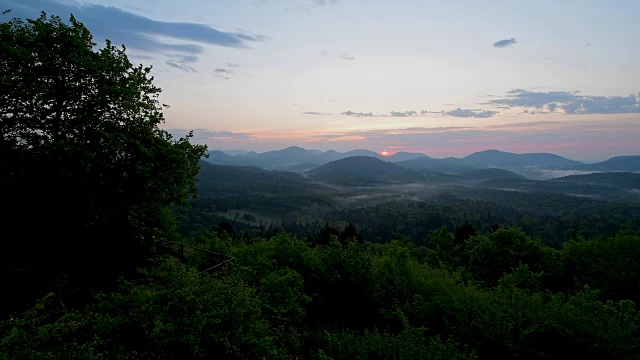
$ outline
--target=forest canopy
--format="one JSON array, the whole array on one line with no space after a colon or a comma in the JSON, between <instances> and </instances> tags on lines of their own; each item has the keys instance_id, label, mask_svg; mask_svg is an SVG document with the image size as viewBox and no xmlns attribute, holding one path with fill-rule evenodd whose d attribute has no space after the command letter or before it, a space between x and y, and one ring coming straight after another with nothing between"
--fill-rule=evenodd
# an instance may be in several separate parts
<instances>
[{"instance_id":1,"label":"forest canopy","mask_svg":"<svg viewBox=\"0 0 640 360\"><path fill-rule=\"evenodd\" d=\"M68 21L42 13L38 19L13 19L0 23L0 176L0 198L5 229L12 228L17 236L5 238L1 262L12 281L65 282L90 281L95 284L135 268L147 257L154 236L158 236L168 225L168 206L195 194L195 176L198 172L198 162L206 150L205 146L190 144L188 136L177 140L159 127L164 121L163 106L158 99L161 90L153 84L150 67L132 65L123 47L119 48L108 41L99 49L89 30L72 16ZM28 294L15 294L18 299Z\"/></svg>"}]
</instances>

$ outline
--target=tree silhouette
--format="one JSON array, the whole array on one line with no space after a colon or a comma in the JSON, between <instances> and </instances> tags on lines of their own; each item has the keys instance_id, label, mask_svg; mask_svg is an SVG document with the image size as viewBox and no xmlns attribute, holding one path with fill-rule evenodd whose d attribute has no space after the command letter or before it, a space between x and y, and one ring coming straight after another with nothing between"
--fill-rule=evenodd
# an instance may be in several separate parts
<instances>
[{"instance_id":1,"label":"tree silhouette","mask_svg":"<svg viewBox=\"0 0 640 360\"><path fill-rule=\"evenodd\" d=\"M58 281L96 285L134 268L148 257L154 238L163 236L172 219L168 206L195 194L195 176L199 170L198 163L207 147L189 144L190 135L176 140L167 132L158 127L164 120L158 97L161 90L153 84L149 67L131 65L123 48L117 48L108 41L103 48L96 51L90 32L71 15L68 25L58 17L42 14L38 19L12 19L0 24L0 195L4 231L13 230L14 236L3 237L2 266L14 274L29 274L28 279L18 277L24 288L43 282Z\"/></svg>"}]
</instances>

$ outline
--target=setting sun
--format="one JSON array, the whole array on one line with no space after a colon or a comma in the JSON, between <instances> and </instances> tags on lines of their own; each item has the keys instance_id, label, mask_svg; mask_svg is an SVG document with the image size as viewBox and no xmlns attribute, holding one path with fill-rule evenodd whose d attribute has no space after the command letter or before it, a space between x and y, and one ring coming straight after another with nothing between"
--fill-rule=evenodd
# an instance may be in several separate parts
<instances>
[{"instance_id":1,"label":"setting sun","mask_svg":"<svg viewBox=\"0 0 640 360\"><path fill-rule=\"evenodd\" d=\"M388 156L389 154L389 152L385 150L383 150L380 154L383 156Z\"/></svg>"}]
</instances>

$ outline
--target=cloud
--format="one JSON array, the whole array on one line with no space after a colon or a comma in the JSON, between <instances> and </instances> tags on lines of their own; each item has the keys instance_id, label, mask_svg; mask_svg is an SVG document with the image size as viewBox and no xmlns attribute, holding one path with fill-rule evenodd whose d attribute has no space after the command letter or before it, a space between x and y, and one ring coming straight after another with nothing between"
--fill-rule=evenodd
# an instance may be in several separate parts
<instances>
[{"instance_id":1,"label":"cloud","mask_svg":"<svg viewBox=\"0 0 640 360\"><path fill-rule=\"evenodd\" d=\"M457 109L445 112L443 110L442 114L449 116L463 118L488 118L493 116L498 113L497 111L483 110L485 111L474 109L465 109L457 108Z\"/></svg>"},{"instance_id":2,"label":"cloud","mask_svg":"<svg viewBox=\"0 0 640 360\"><path fill-rule=\"evenodd\" d=\"M632 94L628 96L598 96L582 95L579 91L569 92L564 91L542 92L530 91L522 89L515 89L508 92L506 96L502 98L491 100L485 104L508 106L509 108L515 107L534 108L528 113L554 113L577 114L611 114L640 113L640 94Z\"/></svg>"},{"instance_id":3,"label":"cloud","mask_svg":"<svg viewBox=\"0 0 640 360\"><path fill-rule=\"evenodd\" d=\"M381 115L376 115L370 112L368 113L358 112L354 112L349 110L340 114L352 117L376 117Z\"/></svg>"},{"instance_id":4,"label":"cloud","mask_svg":"<svg viewBox=\"0 0 640 360\"><path fill-rule=\"evenodd\" d=\"M228 69L220 68L218 68L213 71L216 73L231 74L234 72Z\"/></svg>"},{"instance_id":5,"label":"cloud","mask_svg":"<svg viewBox=\"0 0 640 360\"><path fill-rule=\"evenodd\" d=\"M329 113L314 112L304 112L301 114L308 115L333 115Z\"/></svg>"},{"instance_id":6,"label":"cloud","mask_svg":"<svg viewBox=\"0 0 640 360\"><path fill-rule=\"evenodd\" d=\"M196 69L190 66L177 62L172 61L168 60L170 61L166 61L166 65L177 69L186 72L198 72Z\"/></svg>"},{"instance_id":7,"label":"cloud","mask_svg":"<svg viewBox=\"0 0 640 360\"><path fill-rule=\"evenodd\" d=\"M230 68L237 68L241 65L240 64L232 63L226 62L228 63L225 63L226 66Z\"/></svg>"},{"instance_id":8,"label":"cloud","mask_svg":"<svg viewBox=\"0 0 640 360\"><path fill-rule=\"evenodd\" d=\"M391 111L390 113L390 117L410 117L418 115L416 111L407 111L401 112Z\"/></svg>"},{"instance_id":9,"label":"cloud","mask_svg":"<svg viewBox=\"0 0 640 360\"><path fill-rule=\"evenodd\" d=\"M74 2L63 2L56 0L33 0L29 1L15 0L0 0L0 8L9 8L14 9L10 16L24 18L37 18L42 10L49 15L57 15L66 21L71 13L78 20L86 25L96 39L104 40L108 38L116 45L125 44L127 48L147 53L171 57L182 56L182 59L174 58L169 66L179 68L174 65L180 65L184 67L184 63L194 63L204 50L203 45L219 46L242 49L249 48L249 44L265 40L263 36L253 35L240 32L229 32L221 31L204 24L185 22L172 22L160 21L126 11L117 7L92 4L81 4Z\"/></svg>"},{"instance_id":10,"label":"cloud","mask_svg":"<svg viewBox=\"0 0 640 360\"><path fill-rule=\"evenodd\" d=\"M350 56L345 54L342 54L341 57L343 60L350 61L354 60L355 58L354 56Z\"/></svg>"},{"instance_id":11,"label":"cloud","mask_svg":"<svg viewBox=\"0 0 640 360\"><path fill-rule=\"evenodd\" d=\"M510 38L508 39L504 39L493 43L493 46L497 48L503 48L515 45L517 42L515 38Z\"/></svg>"},{"instance_id":12,"label":"cloud","mask_svg":"<svg viewBox=\"0 0 640 360\"><path fill-rule=\"evenodd\" d=\"M471 127L435 127L431 128L419 127L411 127L407 128L393 129L373 130L370 130L362 132L354 132L354 134L371 136L373 134L379 135L380 134L394 135L411 134L426 134L446 132L453 132L463 130L476 129Z\"/></svg>"},{"instance_id":13,"label":"cloud","mask_svg":"<svg viewBox=\"0 0 640 360\"><path fill-rule=\"evenodd\" d=\"M421 110L420 112L420 116L424 116L430 114L442 114L442 112L431 111L425 110Z\"/></svg>"},{"instance_id":14,"label":"cloud","mask_svg":"<svg viewBox=\"0 0 640 360\"><path fill-rule=\"evenodd\" d=\"M353 117L407 117L424 116L432 114L443 116L448 116L466 118L488 118L498 113L497 111L470 109L465 109L457 108L457 109L445 112L446 111L431 111L423 110L419 112L411 110L407 111L391 111L389 115L377 114L370 112L359 112L347 111L340 114Z\"/></svg>"},{"instance_id":15,"label":"cloud","mask_svg":"<svg viewBox=\"0 0 640 360\"><path fill-rule=\"evenodd\" d=\"M175 54L177 55L168 55L168 57L172 58L182 63L193 63L197 62L197 56L193 55Z\"/></svg>"}]
</instances>

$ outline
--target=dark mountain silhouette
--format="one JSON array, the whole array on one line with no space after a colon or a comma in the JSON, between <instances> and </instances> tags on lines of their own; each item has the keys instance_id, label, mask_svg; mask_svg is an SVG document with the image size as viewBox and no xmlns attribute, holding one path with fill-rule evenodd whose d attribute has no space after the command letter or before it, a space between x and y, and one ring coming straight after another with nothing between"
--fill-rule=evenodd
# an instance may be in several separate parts
<instances>
[{"instance_id":1,"label":"dark mountain silhouette","mask_svg":"<svg viewBox=\"0 0 640 360\"><path fill-rule=\"evenodd\" d=\"M574 168L580 170L597 171L616 171L635 172L640 171L640 156L617 156L604 161L592 164L586 164L577 166Z\"/></svg>"},{"instance_id":2,"label":"dark mountain silhouette","mask_svg":"<svg viewBox=\"0 0 640 360\"><path fill-rule=\"evenodd\" d=\"M363 186L378 185L386 183L405 183L421 181L424 177L418 173L404 168L400 166L374 157L362 156L354 156L330 162L307 172L308 177L315 181L341 185Z\"/></svg>"},{"instance_id":3,"label":"dark mountain silhouette","mask_svg":"<svg viewBox=\"0 0 640 360\"><path fill-rule=\"evenodd\" d=\"M216 150L214 151L209 151L208 153L209 157L205 161L215 164L222 165L244 165L244 163L239 156L235 156L229 155L221 151Z\"/></svg>"},{"instance_id":4,"label":"dark mountain silhouette","mask_svg":"<svg viewBox=\"0 0 640 360\"><path fill-rule=\"evenodd\" d=\"M307 150L296 146L292 146L284 149L260 153L250 152L244 155L236 155L232 156L220 151L213 151L209 152L209 158L204 160L210 163L220 165L255 166L266 169L287 170L301 171L308 170L332 161L354 156L368 156L382 158L382 156L372 151L361 149L357 149L342 153L332 150L323 152L316 150ZM419 154L414 156L425 155Z\"/></svg>"},{"instance_id":5,"label":"dark mountain silhouette","mask_svg":"<svg viewBox=\"0 0 640 360\"><path fill-rule=\"evenodd\" d=\"M477 166L468 165L463 163L457 159L453 158L441 159L437 159L426 156L409 160L395 162L396 164L409 169L422 170L426 170L446 173L451 174L456 174L477 169Z\"/></svg>"},{"instance_id":6,"label":"dark mountain silhouette","mask_svg":"<svg viewBox=\"0 0 640 360\"><path fill-rule=\"evenodd\" d=\"M244 194L254 192L262 194L266 191L272 194L287 194L312 191L317 190L319 185L309 181L299 174L288 172L265 170L257 167L216 165L201 161L200 164L200 172L197 177L198 181L197 185L200 196L206 197L210 195L221 196L219 195L229 196L240 193Z\"/></svg>"},{"instance_id":7,"label":"dark mountain silhouette","mask_svg":"<svg viewBox=\"0 0 640 360\"><path fill-rule=\"evenodd\" d=\"M462 158L465 163L475 165L483 165L489 167L495 167L508 169L534 167L545 168L558 168L565 169L574 168L583 164L578 161L567 159L558 155L546 153L532 153L518 154L494 150L488 150L477 152Z\"/></svg>"},{"instance_id":8,"label":"dark mountain silhouette","mask_svg":"<svg viewBox=\"0 0 640 360\"><path fill-rule=\"evenodd\" d=\"M460 159L451 157L440 159L436 159L420 153L399 152L390 156L383 156L375 152L364 149L357 149L342 153L334 150L330 150L322 152L318 150L309 150L296 146L292 146L285 149L257 153L252 151L242 154L244 150L233 150L234 155L230 155L220 150L210 151L209 156L205 161L216 165L254 166L266 169L304 171L311 169L329 162L355 156L366 156L380 159L387 162L392 162L409 169L432 171L451 174L457 174L480 168L500 168L510 170L531 178L545 178L540 172L556 170L610 171L640 171L640 156L625 156L615 157L603 162L592 164L585 164L581 162L568 159L558 155L546 153L532 153L518 154L494 150L483 151L472 154Z\"/></svg>"},{"instance_id":9,"label":"dark mountain silhouette","mask_svg":"<svg viewBox=\"0 0 640 360\"><path fill-rule=\"evenodd\" d=\"M317 155L312 152L297 146L293 146L280 150L270 151L262 153L255 155L255 158L263 160L269 160L273 159L278 160L292 160L296 161L314 159Z\"/></svg>"},{"instance_id":10,"label":"dark mountain silhouette","mask_svg":"<svg viewBox=\"0 0 640 360\"><path fill-rule=\"evenodd\" d=\"M394 162L405 161L415 159L423 158L427 158L426 154L419 153L397 152L395 154L381 158L384 160Z\"/></svg>"},{"instance_id":11,"label":"dark mountain silhouette","mask_svg":"<svg viewBox=\"0 0 640 360\"><path fill-rule=\"evenodd\" d=\"M340 154L340 158L343 158L357 156L365 156L381 158L381 155L375 152L369 150L363 149L357 149L342 153Z\"/></svg>"}]
</instances>

